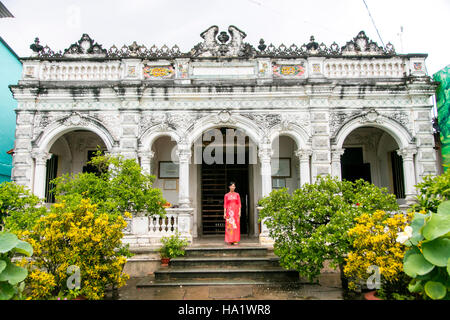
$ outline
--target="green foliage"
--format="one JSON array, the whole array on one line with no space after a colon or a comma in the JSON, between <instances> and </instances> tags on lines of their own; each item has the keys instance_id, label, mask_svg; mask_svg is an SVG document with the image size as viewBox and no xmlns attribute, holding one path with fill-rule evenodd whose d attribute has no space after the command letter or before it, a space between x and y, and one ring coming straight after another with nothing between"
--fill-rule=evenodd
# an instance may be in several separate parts
<instances>
[{"instance_id":1,"label":"green foliage","mask_svg":"<svg viewBox=\"0 0 450 320\"><path fill-rule=\"evenodd\" d=\"M49 299L58 295L63 296L74 294L80 294L89 299L100 299L104 297L105 291L108 287L122 287L129 277L122 272L125 264L127 255L122 254L128 250L122 245L123 230L126 226L126 222L121 215L113 216L97 211L97 206L90 203L89 199L84 199L76 206L67 206L65 202L53 204L48 214L40 218L33 229L22 234L32 244L34 251L33 260L20 262L28 269L30 275L27 279L28 288L32 299ZM73 272L68 267L76 266L80 271L80 289L76 292L70 291L66 281Z\"/></svg>"},{"instance_id":2,"label":"green foliage","mask_svg":"<svg viewBox=\"0 0 450 320\"><path fill-rule=\"evenodd\" d=\"M21 299L25 284L24 281L28 274L27 269L18 266L12 262L13 257L17 254L29 256L33 254L32 246L27 242L19 240L15 234L4 231L0 232L0 300Z\"/></svg>"},{"instance_id":3,"label":"green foliage","mask_svg":"<svg viewBox=\"0 0 450 320\"><path fill-rule=\"evenodd\" d=\"M184 248L190 244L187 240L180 238L180 235L177 231L177 233L169 237L165 237L161 238L161 243L163 244L159 251L162 258L175 258L179 256L184 256L185 252Z\"/></svg>"},{"instance_id":4,"label":"green foliage","mask_svg":"<svg viewBox=\"0 0 450 320\"><path fill-rule=\"evenodd\" d=\"M0 184L0 225L4 224L5 228L6 229L12 232L29 229L43 213L45 215L46 208L42 206L42 203L38 197L34 195L25 187L12 182L5 182Z\"/></svg>"},{"instance_id":5,"label":"green foliage","mask_svg":"<svg viewBox=\"0 0 450 320\"><path fill-rule=\"evenodd\" d=\"M447 170L444 174L437 176L431 176L431 175L424 177L423 181L416 186L418 190L417 200L417 204L413 205L411 209L416 212L422 211L427 212L431 211L436 213L438 207L443 201L450 200L450 170Z\"/></svg>"},{"instance_id":6,"label":"green foliage","mask_svg":"<svg viewBox=\"0 0 450 320\"><path fill-rule=\"evenodd\" d=\"M260 200L259 204L263 207L260 213L260 219L266 218L265 222L274 241L274 251L280 258L280 263L283 267L296 270L303 276L307 277L312 281L317 278L326 260L330 261L332 268L344 264L346 255L350 248L351 244L347 231L354 226L356 217L360 216L363 212L373 212L377 210L393 211L398 209L395 196L389 193L387 189L381 189L361 179L355 182L339 181L335 178L319 176L315 184L307 184L296 190L290 195L286 189L273 190L269 196Z\"/></svg>"},{"instance_id":7,"label":"green foliage","mask_svg":"<svg viewBox=\"0 0 450 320\"><path fill-rule=\"evenodd\" d=\"M434 212L430 212L425 215L421 213L415 213L415 217L411 224L412 230L412 237L405 244L410 248L406 253L403 262L404 272L413 279L409 285L410 292L419 293L425 298L438 299L450 299L450 294L448 290L450 286L450 272L449 268L450 256L450 201L446 201L441 203Z\"/></svg>"},{"instance_id":8,"label":"green foliage","mask_svg":"<svg viewBox=\"0 0 450 320\"><path fill-rule=\"evenodd\" d=\"M58 201L62 201L78 203L80 197L91 199L92 203L97 204L99 211L113 214L117 212L123 213L128 212L135 214L143 212L148 215L156 215L165 216L165 211L162 206L166 201L163 197L160 189L151 187L156 177L142 172L141 168L137 162L133 159L124 159L120 156L103 155L99 150L96 156L88 163L97 169L98 173L82 173L72 176L68 174L59 177L54 180L56 186L54 191Z\"/></svg>"}]
</instances>

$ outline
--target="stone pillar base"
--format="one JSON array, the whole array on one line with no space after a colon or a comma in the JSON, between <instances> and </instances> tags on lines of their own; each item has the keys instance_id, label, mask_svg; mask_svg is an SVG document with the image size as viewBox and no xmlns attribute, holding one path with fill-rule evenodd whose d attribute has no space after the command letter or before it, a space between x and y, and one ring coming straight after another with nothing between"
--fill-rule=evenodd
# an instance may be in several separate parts
<instances>
[{"instance_id":1,"label":"stone pillar base","mask_svg":"<svg viewBox=\"0 0 450 320\"><path fill-rule=\"evenodd\" d=\"M274 240L270 237L269 236L264 234L260 234L259 237L259 244L263 246L273 247L274 243Z\"/></svg>"}]
</instances>

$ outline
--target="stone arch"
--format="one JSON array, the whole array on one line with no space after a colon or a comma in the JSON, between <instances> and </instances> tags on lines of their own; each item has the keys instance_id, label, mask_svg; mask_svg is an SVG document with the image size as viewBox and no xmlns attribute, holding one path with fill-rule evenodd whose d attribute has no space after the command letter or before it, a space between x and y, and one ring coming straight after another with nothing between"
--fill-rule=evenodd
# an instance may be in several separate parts
<instances>
[{"instance_id":1,"label":"stone arch","mask_svg":"<svg viewBox=\"0 0 450 320\"><path fill-rule=\"evenodd\" d=\"M400 149L409 147L412 142L413 144L413 138L411 134L402 125L395 121L388 118L379 116L377 121L362 121L363 117L358 117L349 121L339 129L332 140L332 145L337 149L341 149L345 140L349 134L359 127L373 127L378 128L390 134L394 138L398 145Z\"/></svg>"},{"instance_id":2,"label":"stone arch","mask_svg":"<svg viewBox=\"0 0 450 320\"><path fill-rule=\"evenodd\" d=\"M145 131L141 136L139 139L139 146L141 149L141 151L150 151L154 142L159 138L164 136L168 136L170 137L178 144L180 140L180 136L179 135L176 131L170 130L161 130L160 128L154 127L155 128L150 128Z\"/></svg>"},{"instance_id":3,"label":"stone arch","mask_svg":"<svg viewBox=\"0 0 450 320\"><path fill-rule=\"evenodd\" d=\"M310 138L306 131L302 128L293 124L290 129L285 129L280 126L282 125L275 125L271 130L268 137L271 145L277 137L283 136L287 136L291 138L295 141L298 149L310 148L309 143Z\"/></svg>"},{"instance_id":4,"label":"stone arch","mask_svg":"<svg viewBox=\"0 0 450 320\"><path fill-rule=\"evenodd\" d=\"M49 152L51 147L57 139L61 137L65 134L72 131L79 130L85 130L90 131L98 135L106 145L108 151L111 151L116 144L115 140L111 134L104 126L99 123L90 121L75 125L66 125L56 122L47 127L44 131L39 138L34 141L35 148L40 151L45 152Z\"/></svg>"},{"instance_id":5,"label":"stone arch","mask_svg":"<svg viewBox=\"0 0 450 320\"><path fill-rule=\"evenodd\" d=\"M201 119L195 123L190 133L186 138L186 142L189 147L206 131L214 128L227 127L238 129L243 131L254 143L258 145L261 141L261 130L254 122L247 118L237 115L232 115L232 121L217 121L217 118L215 116L209 117L205 119Z\"/></svg>"}]
</instances>

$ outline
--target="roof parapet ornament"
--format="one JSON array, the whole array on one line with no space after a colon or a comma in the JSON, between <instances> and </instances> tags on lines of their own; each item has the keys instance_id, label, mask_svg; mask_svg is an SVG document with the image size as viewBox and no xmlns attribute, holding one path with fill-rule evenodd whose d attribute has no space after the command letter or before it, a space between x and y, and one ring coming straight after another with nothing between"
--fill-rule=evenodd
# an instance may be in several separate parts
<instances>
[{"instance_id":1,"label":"roof parapet ornament","mask_svg":"<svg viewBox=\"0 0 450 320\"><path fill-rule=\"evenodd\" d=\"M30 49L33 51L33 55L36 56L45 48L39 43L39 39L40 38L36 37L33 44L30 45Z\"/></svg>"},{"instance_id":2,"label":"roof parapet ornament","mask_svg":"<svg viewBox=\"0 0 450 320\"><path fill-rule=\"evenodd\" d=\"M312 35L310 41L300 46L293 44L289 46L282 44L276 48L271 42L268 46L262 38L257 49L244 41L246 34L235 26L229 25L228 32L224 31L219 33L219 28L215 25L210 27L200 34L204 41L197 44L188 52L183 53L176 44L171 48L165 45L159 48L154 45L148 48L143 45L138 45L135 40L130 46L124 45L119 49L114 45L108 50L104 49L86 34L82 35L81 39L62 52L55 52L46 45L41 46L38 37L30 47L33 52L31 56L43 59L53 58L62 59L81 58L85 59L94 58L104 58L108 59L127 58L160 59L219 57L235 57L240 58L263 57L304 58L310 56L330 56L334 57L351 56L391 56L396 54L394 47L390 42L384 48L368 38L363 30L357 36L347 43L342 48L335 42L328 47L323 43L318 43Z\"/></svg>"},{"instance_id":3,"label":"roof parapet ornament","mask_svg":"<svg viewBox=\"0 0 450 320\"><path fill-rule=\"evenodd\" d=\"M205 42L197 44L190 52L191 57L250 57L256 55L256 51L250 44L242 42L246 35L244 32L232 25L229 25L228 32L231 36L231 40L228 42L230 38L226 31L222 31L217 38L219 28L215 24L200 34L204 41Z\"/></svg>"},{"instance_id":4,"label":"roof parapet ornament","mask_svg":"<svg viewBox=\"0 0 450 320\"><path fill-rule=\"evenodd\" d=\"M347 44L342 47L341 51L342 55L376 55L391 54L388 52L392 52L393 48L392 44L389 43L389 51L380 46L375 42L369 39L366 35L364 31L360 31L356 37L351 41L347 42Z\"/></svg>"},{"instance_id":5,"label":"roof parapet ornament","mask_svg":"<svg viewBox=\"0 0 450 320\"><path fill-rule=\"evenodd\" d=\"M94 41L94 40L90 38L88 34L83 34L79 41L73 44L68 48L64 50L64 56L87 55L106 56L107 50L102 48L102 46Z\"/></svg>"}]
</instances>

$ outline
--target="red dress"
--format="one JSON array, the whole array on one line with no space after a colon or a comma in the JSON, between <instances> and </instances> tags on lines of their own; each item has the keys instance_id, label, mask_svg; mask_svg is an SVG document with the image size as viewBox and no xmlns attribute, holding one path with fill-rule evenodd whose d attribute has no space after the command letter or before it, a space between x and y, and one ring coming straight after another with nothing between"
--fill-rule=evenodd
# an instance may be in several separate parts
<instances>
[{"instance_id":1,"label":"red dress","mask_svg":"<svg viewBox=\"0 0 450 320\"><path fill-rule=\"evenodd\" d=\"M226 193L224 197L224 208L226 208L226 212L225 235L225 242L229 243L238 242L240 241L240 223L239 210L241 207L240 195L236 192L232 193Z\"/></svg>"}]
</instances>

